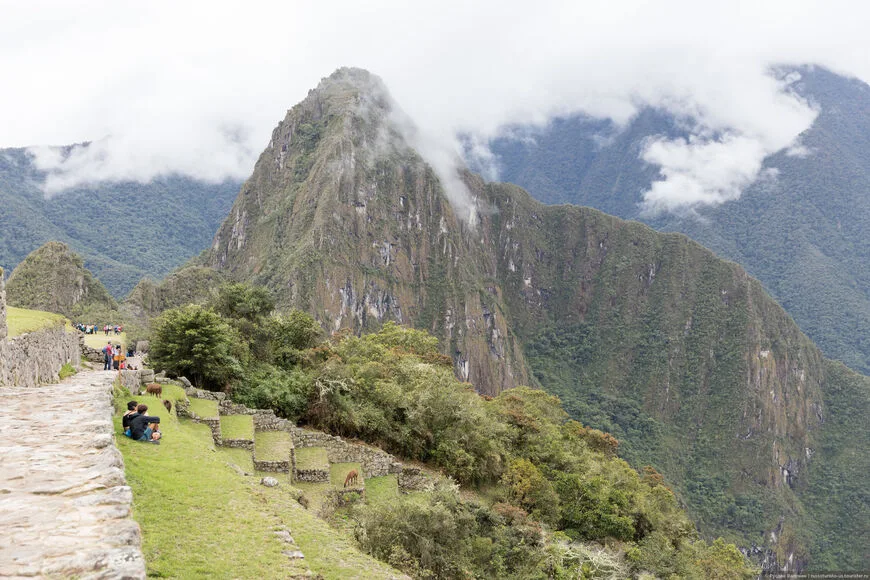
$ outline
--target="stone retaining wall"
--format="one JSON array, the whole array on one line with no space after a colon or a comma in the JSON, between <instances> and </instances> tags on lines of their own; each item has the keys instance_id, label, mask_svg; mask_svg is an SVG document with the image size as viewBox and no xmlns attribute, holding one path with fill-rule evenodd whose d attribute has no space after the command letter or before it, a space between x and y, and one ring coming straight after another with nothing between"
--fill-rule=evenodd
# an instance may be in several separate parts
<instances>
[{"instance_id":1,"label":"stone retaining wall","mask_svg":"<svg viewBox=\"0 0 870 580\"><path fill-rule=\"evenodd\" d=\"M254 469L260 471L282 473L290 473L291 467L291 461L289 460L268 461L264 460L259 460L254 457L253 459Z\"/></svg>"},{"instance_id":2,"label":"stone retaining wall","mask_svg":"<svg viewBox=\"0 0 870 580\"><path fill-rule=\"evenodd\" d=\"M81 365L78 338L74 333L68 333L62 325L53 327L15 337L4 341L0 341L0 385L12 385L30 387L58 381L58 374L62 366L67 363L77 366Z\"/></svg>"},{"instance_id":3,"label":"stone retaining wall","mask_svg":"<svg viewBox=\"0 0 870 580\"><path fill-rule=\"evenodd\" d=\"M2 269L0 269L0 385L13 385L25 387L32 387L40 384L56 382L61 368L66 362L76 366L80 365L81 356L77 333L66 332L63 324L8 339L6 314L5 283Z\"/></svg>"},{"instance_id":4,"label":"stone retaining wall","mask_svg":"<svg viewBox=\"0 0 870 580\"><path fill-rule=\"evenodd\" d=\"M254 448L254 441L245 439L223 439L220 445L227 447L236 448L241 448L253 452Z\"/></svg>"},{"instance_id":5,"label":"stone retaining wall","mask_svg":"<svg viewBox=\"0 0 870 580\"><path fill-rule=\"evenodd\" d=\"M431 488L433 482L418 467L404 466L390 454L382 450L357 441L347 441L339 437L318 431L300 428L290 421L277 417L273 410L251 409L229 400L225 393L207 391L188 386L185 390L186 396L218 401L220 415L239 414L252 415L255 431L285 431L291 434L294 449L309 447L322 447L326 449L329 463L360 463L365 477L374 477L397 474L400 487L403 491L417 491ZM329 470L315 469L297 469L295 459L295 452L292 452L290 468L296 481L321 483L329 481ZM219 422L217 427L211 426L216 444L249 448L245 444L234 442L220 441ZM181 406L178 413L185 412Z\"/></svg>"},{"instance_id":6,"label":"stone retaining wall","mask_svg":"<svg viewBox=\"0 0 870 580\"><path fill-rule=\"evenodd\" d=\"M321 483L328 483L330 480L330 469L300 469L296 468L294 476L294 482Z\"/></svg>"},{"instance_id":7,"label":"stone retaining wall","mask_svg":"<svg viewBox=\"0 0 870 580\"><path fill-rule=\"evenodd\" d=\"M415 491L431 491L434 487L434 481L422 472L421 468L414 466L403 466L397 478L399 489L404 492Z\"/></svg>"},{"instance_id":8,"label":"stone retaining wall","mask_svg":"<svg viewBox=\"0 0 870 580\"><path fill-rule=\"evenodd\" d=\"M7 337L7 314L6 305L5 282L5 275L3 269L0 267L0 342L4 341Z\"/></svg>"},{"instance_id":9,"label":"stone retaining wall","mask_svg":"<svg viewBox=\"0 0 870 580\"><path fill-rule=\"evenodd\" d=\"M375 477L400 473L402 469L401 463L397 462L393 456L383 451L360 442L349 442L337 436L333 436L322 432L303 429L293 426L291 432L295 448L314 447L322 447L326 449L330 463L361 463L365 477Z\"/></svg>"}]
</instances>

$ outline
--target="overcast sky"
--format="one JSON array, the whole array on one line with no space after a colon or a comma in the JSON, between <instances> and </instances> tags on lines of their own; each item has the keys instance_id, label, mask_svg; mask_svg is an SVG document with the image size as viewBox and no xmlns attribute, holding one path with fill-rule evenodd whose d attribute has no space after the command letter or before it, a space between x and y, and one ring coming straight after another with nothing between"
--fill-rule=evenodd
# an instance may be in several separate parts
<instances>
[{"instance_id":1,"label":"overcast sky","mask_svg":"<svg viewBox=\"0 0 870 580\"><path fill-rule=\"evenodd\" d=\"M0 147L54 145L96 140L90 151L65 160L41 151L39 161L53 172L49 191L95 179L148 179L161 173L178 172L209 180L248 176L274 125L324 77L340 66L361 66L381 76L400 105L431 138L451 147L457 130L490 137L505 123L544 122L553 115L581 111L625 123L643 105L659 106L695 120L690 142L653 140L641 154L646 161L661 166L665 178L645 194L652 208L671 208L732 199L758 175L764 157L780 149L799 146L798 135L812 124L817 111L788 92L787 83L767 75L773 64L818 64L870 82L870 3L825 1L565 1L328 2L216 2L0 0Z\"/></svg>"}]
</instances>

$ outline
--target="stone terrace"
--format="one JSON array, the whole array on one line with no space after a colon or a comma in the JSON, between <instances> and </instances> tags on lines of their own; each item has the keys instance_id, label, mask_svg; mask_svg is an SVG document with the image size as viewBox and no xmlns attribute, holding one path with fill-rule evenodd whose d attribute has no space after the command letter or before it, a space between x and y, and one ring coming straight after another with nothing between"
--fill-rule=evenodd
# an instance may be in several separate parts
<instances>
[{"instance_id":1,"label":"stone terrace","mask_svg":"<svg viewBox=\"0 0 870 580\"><path fill-rule=\"evenodd\" d=\"M145 577L145 564L140 548L139 526L131 517L132 493L125 480L122 458L113 441L111 385L115 375L110 372L84 372L60 384L32 387L0 387L0 577L32 577L96 579Z\"/></svg>"}]
</instances>

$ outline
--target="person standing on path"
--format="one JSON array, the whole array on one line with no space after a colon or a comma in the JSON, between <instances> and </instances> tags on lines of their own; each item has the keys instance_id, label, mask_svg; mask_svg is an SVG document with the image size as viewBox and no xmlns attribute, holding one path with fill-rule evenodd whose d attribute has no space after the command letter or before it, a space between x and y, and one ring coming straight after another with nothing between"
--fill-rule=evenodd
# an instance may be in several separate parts
<instances>
[{"instance_id":1,"label":"person standing on path","mask_svg":"<svg viewBox=\"0 0 870 580\"><path fill-rule=\"evenodd\" d=\"M104 354L104 370L112 370L113 348L111 342L110 342L102 349Z\"/></svg>"}]
</instances>

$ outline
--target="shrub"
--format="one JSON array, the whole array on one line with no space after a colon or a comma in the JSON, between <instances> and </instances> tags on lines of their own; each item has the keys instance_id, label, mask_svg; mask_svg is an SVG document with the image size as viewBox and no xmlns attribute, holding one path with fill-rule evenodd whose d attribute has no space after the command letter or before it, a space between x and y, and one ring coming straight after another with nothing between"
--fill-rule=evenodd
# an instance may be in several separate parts
<instances>
[{"instance_id":1,"label":"shrub","mask_svg":"<svg viewBox=\"0 0 870 580\"><path fill-rule=\"evenodd\" d=\"M227 386L231 380L238 378L242 373L238 350L239 340L237 333L212 310L198 305L190 305L168 310L154 321L149 357L151 365L177 376L186 376L199 388L218 390Z\"/></svg>"},{"instance_id":2,"label":"shrub","mask_svg":"<svg viewBox=\"0 0 870 580\"><path fill-rule=\"evenodd\" d=\"M73 365L69 363L64 363L59 372L59 379L63 380L77 373L77 371Z\"/></svg>"},{"instance_id":3,"label":"shrub","mask_svg":"<svg viewBox=\"0 0 870 580\"><path fill-rule=\"evenodd\" d=\"M527 459L514 459L501 481L507 488L510 501L528 511L536 518L548 523L555 523L559 516L559 498L552 485L535 465Z\"/></svg>"}]
</instances>

